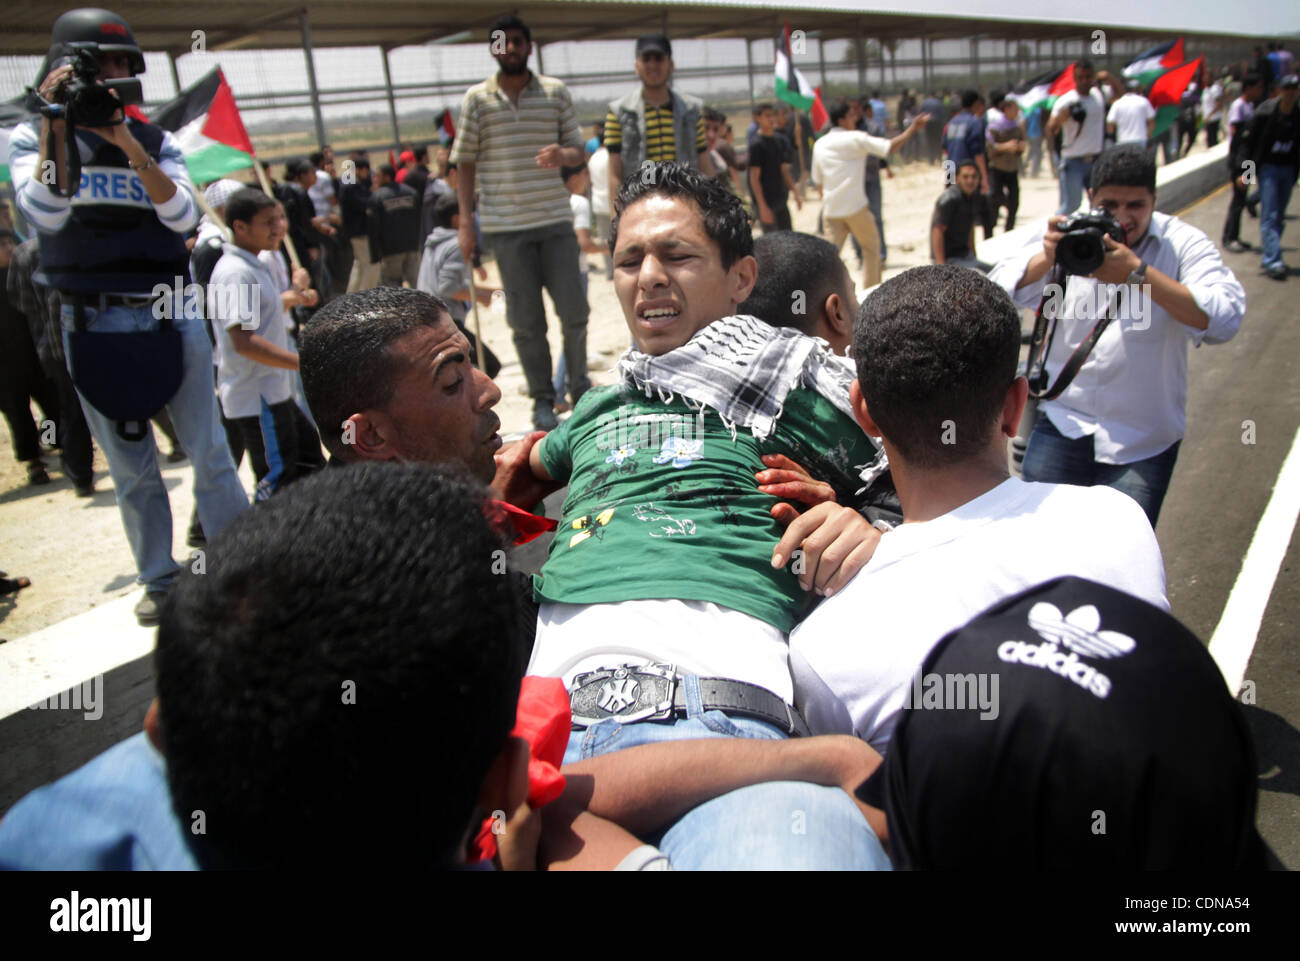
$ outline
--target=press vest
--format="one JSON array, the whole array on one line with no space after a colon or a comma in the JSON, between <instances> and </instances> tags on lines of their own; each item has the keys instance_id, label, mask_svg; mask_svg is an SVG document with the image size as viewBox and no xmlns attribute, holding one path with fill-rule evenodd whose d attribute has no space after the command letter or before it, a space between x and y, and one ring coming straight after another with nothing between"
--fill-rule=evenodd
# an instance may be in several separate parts
<instances>
[{"instance_id":1,"label":"press vest","mask_svg":"<svg viewBox=\"0 0 1300 961\"><path fill-rule=\"evenodd\" d=\"M646 132L645 105L642 90L639 88L623 98L610 103L609 109L618 120L622 135L621 152L625 176L640 166L646 158ZM688 95L671 92L676 161L698 169L698 155L695 148L697 126L704 103L698 98Z\"/></svg>"},{"instance_id":2,"label":"press vest","mask_svg":"<svg viewBox=\"0 0 1300 961\"><path fill-rule=\"evenodd\" d=\"M73 198L70 217L60 231L41 234L40 268L34 280L59 291L150 295L157 284L174 285L176 275L188 278L189 255L182 235L161 223L137 173L129 168L124 151L93 134L77 137L84 154L79 190ZM159 159L165 133L159 127L129 119L131 133L155 162Z\"/></svg>"}]
</instances>

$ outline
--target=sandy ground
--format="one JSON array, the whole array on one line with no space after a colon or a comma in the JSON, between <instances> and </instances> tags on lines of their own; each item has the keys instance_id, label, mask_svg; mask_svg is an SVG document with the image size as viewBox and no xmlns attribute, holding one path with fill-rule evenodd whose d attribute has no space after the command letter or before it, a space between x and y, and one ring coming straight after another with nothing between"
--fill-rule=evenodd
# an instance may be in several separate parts
<instances>
[{"instance_id":1,"label":"sandy ground","mask_svg":"<svg viewBox=\"0 0 1300 961\"><path fill-rule=\"evenodd\" d=\"M0 597L0 638L17 638L69 617L135 589L135 567L125 540L104 456L96 450L96 496L79 500L59 468L57 454L45 458L54 483L40 487L27 486L25 468L14 460L8 431L0 433L0 569L31 578L32 586L16 594ZM883 191L885 235L888 251L885 278L929 261L928 230L933 204L942 187L939 168L917 163L896 168L896 177L885 181ZM593 384L613 383L616 360L631 342L611 282L605 279L599 256L590 255L588 356ZM503 396L498 408L505 436L531 428L531 406L506 323L503 301L479 311L485 341L492 346L505 365L498 379ZM183 543L193 504L191 467L186 463L162 465L174 516L174 556L181 562L192 552ZM1045 166L1039 179L1022 178L1019 226L1052 213L1057 205L1057 184ZM793 211L795 229L814 232L820 205L811 191L801 211ZM861 274L849 243L842 252L853 277L860 282ZM555 321L549 326L552 355L559 357L559 326ZM253 479L246 460L241 472L247 490L253 490ZM553 306L547 300L548 315L554 320ZM490 283L498 283L492 263Z\"/></svg>"}]
</instances>

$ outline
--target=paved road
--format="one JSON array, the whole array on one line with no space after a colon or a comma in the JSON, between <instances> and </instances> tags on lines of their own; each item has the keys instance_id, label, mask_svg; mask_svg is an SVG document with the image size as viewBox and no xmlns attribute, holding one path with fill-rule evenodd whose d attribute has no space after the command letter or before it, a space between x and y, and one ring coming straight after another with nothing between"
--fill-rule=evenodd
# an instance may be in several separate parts
<instances>
[{"instance_id":1,"label":"paved road","mask_svg":"<svg viewBox=\"0 0 1300 961\"><path fill-rule=\"evenodd\" d=\"M1214 632L1300 423L1300 379L1296 375L1296 358L1300 356L1300 272L1279 283L1259 273L1257 253L1223 255L1246 289L1249 307L1239 335L1227 344L1193 350L1189 359L1188 430L1157 530L1166 563L1170 600L1174 614L1207 643ZM1293 535L1272 593L1245 678L1255 685L1255 704L1246 708L1256 739L1260 766L1259 825L1271 848L1290 869L1300 869L1300 647L1295 644L1300 616L1299 545ZM1229 196L1227 187L1179 214L1216 240L1220 235ZM1283 253L1294 268L1300 265L1300 224L1291 219ZM1258 220L1243 219L1243 240L1258 245ZM1243 444L1244 420L1253 422L1256 444ZM1300 212L1300 203L1293 198L1291 212Z\"/></svg>"}]
</instances>

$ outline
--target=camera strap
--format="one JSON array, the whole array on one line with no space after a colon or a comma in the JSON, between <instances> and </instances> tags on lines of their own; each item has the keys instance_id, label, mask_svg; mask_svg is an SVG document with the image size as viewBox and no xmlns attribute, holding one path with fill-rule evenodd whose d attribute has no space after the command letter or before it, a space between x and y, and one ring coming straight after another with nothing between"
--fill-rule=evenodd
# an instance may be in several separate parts
<instances>
[{"instance_id":1,"label":"camera strap","mask_svg":"<svg viewBox=\"0 0 1300 961\"><path fill-rule=\"evenodd\" d=\"M1037 309L1026 369L1029 376L1029 395L1037 400L1054 400L1068 388L1107 327L1114 318L1118 295L1118 288L1112 291L1108 308L1097 321L1088 335L1075 349L1050 387L1047 383L1046 359L1055 335L1059 313L1065 300L1065 288L1069 279L1059 263L1054 265L1044 288L1044 292ZM1049 291L1054 285L1061 290L1061 295L1050 318L1046 316L1045 307L1049 298ZM1035 373L1036 365L1041 369Z\"/></svg>"}]
</instances>

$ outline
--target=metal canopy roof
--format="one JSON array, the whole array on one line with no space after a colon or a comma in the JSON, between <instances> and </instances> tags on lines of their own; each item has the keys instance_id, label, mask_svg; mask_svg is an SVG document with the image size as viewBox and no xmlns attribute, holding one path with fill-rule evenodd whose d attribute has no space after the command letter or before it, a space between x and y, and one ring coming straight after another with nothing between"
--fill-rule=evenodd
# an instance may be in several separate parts
<instances>
[{"instance_id":1,"label":"metal canopy roof","mask_svg":"<svg viewBox=\"0 0 1300 961\"><path fill-rule=\"evenodd\" d=\"M88 0L84 3L57 2L9 9L0 43L0 55L44 55L53 21L65 11L100 1L128 20L142 49L180 55L193 50L196 30L203 30L207 50L302 48L302 15L306 13L312 47L375 46L390 48L433 41L486 43L491 24L503 10L512 10L529 24L535 43L633 38L648 32L667 32L673 39L735 38L768 39L785 20L813 37L890 39L923 36L936 39L982 36L1017 39L1086 38L1097 21L1070 23L933 15L862 9L859 4L832 0L819 4L786 6L730 0L707 2L627 2L623 0L545 0L516 4L476 0L321 0L295 5L229 0L186 3L145 0ZM1111 39L1159 36L1175 32L1172 25L1136 27L1106 26ZM1259 33L1209 33L1179 27L1177 33L1210 37L1248 37Z\"/></svg>"}]
</instances>

